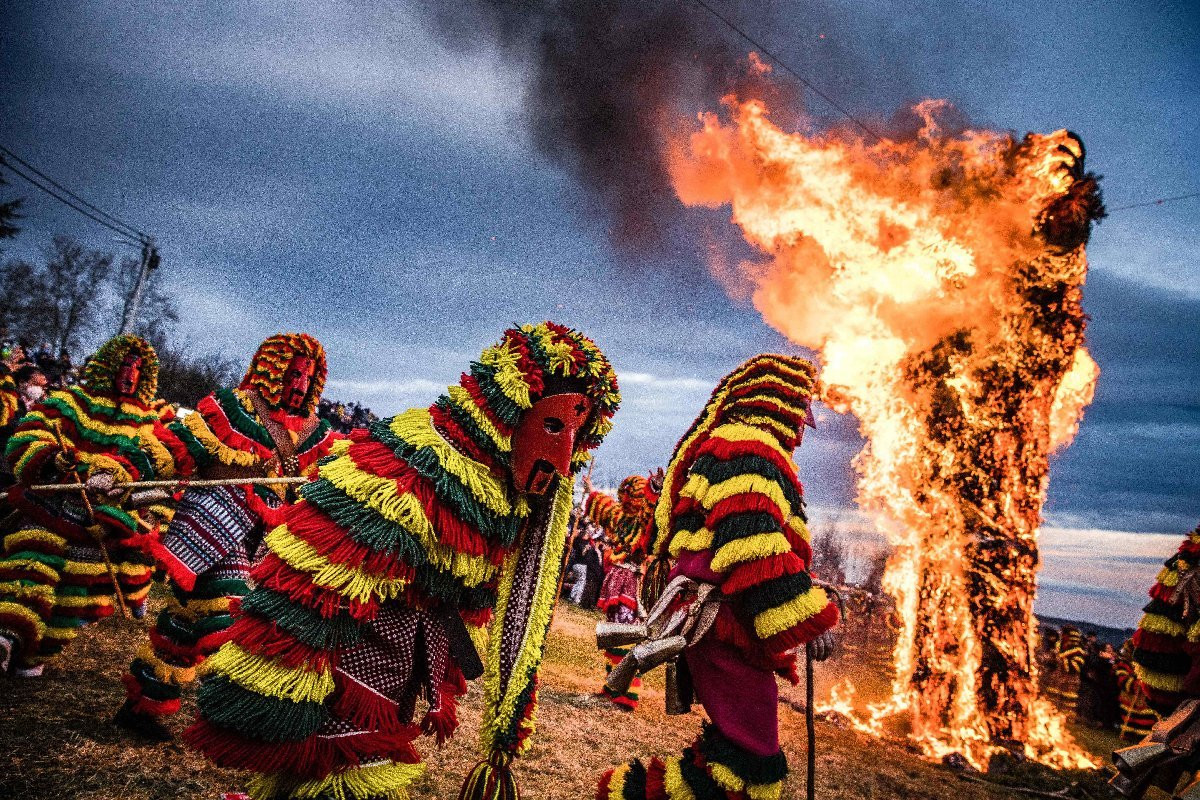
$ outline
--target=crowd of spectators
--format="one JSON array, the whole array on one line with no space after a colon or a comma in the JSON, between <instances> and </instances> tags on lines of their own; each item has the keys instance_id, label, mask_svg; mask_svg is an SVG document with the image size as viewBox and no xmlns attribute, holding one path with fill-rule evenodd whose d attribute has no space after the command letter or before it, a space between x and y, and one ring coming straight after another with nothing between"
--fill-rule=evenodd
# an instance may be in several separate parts
<instances>
[{"instance_id":1,"label":"crowd of spectators","mask_svg":"<svg viewBox=\"0 0 1200 800\"><path fill-rule=\"evenodd\" d=\"M371 410L355 402L345 403L324 398L319 402L318 413L319 417L329 422L336 432L348 433L355 428L365 428L379 418Z\"/></svg>"},{"instance_id":2,"label":"crowd of spectators","mask_svg":"<svg viewBox=\"0 0 1200 800\"><path fill-rule=\"evenodd\" d=\"M571 603L588 610L595 610L607 569L611 566L606 556L609 548L602 529L584 517L582 507L577 507L572 511L571 536L568 544L562 589L562 593Z\"/></svg>"},{"instance_id":3,"label":"crowd of spectators","mask_svg":"<svg viewBox=\"0 0 1200 800\"><path fill-rule=\"evenodd\" d=\"M77 375L77 369L68 350L62 348L56 355L50 343L45 341L36 346L26 339L12 336L6 326L0 328L0 362L7 374L15 375L20 371L34 369L45 378L45 385L51 388L60 388L75 382Z\"/></svg>"}]
</instances>

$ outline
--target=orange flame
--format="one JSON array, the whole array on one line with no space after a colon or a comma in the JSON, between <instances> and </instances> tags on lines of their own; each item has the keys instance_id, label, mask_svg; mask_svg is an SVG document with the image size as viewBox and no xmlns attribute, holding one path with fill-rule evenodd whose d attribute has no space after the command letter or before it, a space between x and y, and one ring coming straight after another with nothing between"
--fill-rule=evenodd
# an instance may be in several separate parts
<instances>
[{"instance_id":1,"label":"orange flame","mask_svg":"<svg viewBox=\"0 0 1200 800\"><path fill-rule=\"evenodd\" d=\"M766 321L794 342L820 351L827 403L855 414L868 445L856 459L860 505L876 514L894 549L884 582L902 621L895 652L892 697L862 712L854 710L852 686L839 686L829 704L865 732L880 736L884 719L906 712L913 738L930 758L956 752L981 769L998 750L1020 747L1030 757L1055 766L1093 766L1093 762L1070 738L1061 715L1037 694L1033 611L1040 513L1045 495L1049 452L1071 441L1099 371L1083 346L1084 317L1079 303L1087 266L1082 246L1092 217L1069 203L1085 195L1082 144L1066 131L1017 139L1000 132L944 129L949 103L928 99L912 108L920 129L909 140L868 142L842 133L781 130L761 99L723 99L724 113L702 113L700 130L670 141L668 156L676 192L684 204L731 208L732 221L762 258L732 266L717 253L711 271L733 297L750 296Z\"/></svg>"}]
</instances>

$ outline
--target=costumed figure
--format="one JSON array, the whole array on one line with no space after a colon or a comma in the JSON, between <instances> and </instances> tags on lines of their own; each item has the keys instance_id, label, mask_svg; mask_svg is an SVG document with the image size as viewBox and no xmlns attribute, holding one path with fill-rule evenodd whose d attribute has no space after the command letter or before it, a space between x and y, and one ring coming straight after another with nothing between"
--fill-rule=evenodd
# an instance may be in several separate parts
<instances>
[{"instance_id":1,"label":"costumed figure","mask_svg":"<svg viewBox=\"0 0 1200 800\"><path fill-rule=\"evenodd\" d=\"M4 537L4 555L0 565L0 660L5 660L15 646L16 665L23 675L39 674L46 659L60 651L81 626L112 614L120 598L131 611L143 607L151 585L153 560L146 552L162 521L172 514L164 491L127 492L113 484L172 477L181 444L162 424L152 405L157 388L158 359L152 347L139 337L124 335L108 340L85 365L80 385L52 392L22 417L5 450L18 484L9 490L9 501L21 514L20 528ZM31 486L52 483L79 484L79 491L37 492Z\"/></svg>"},{"instance_id":2,"label":"costumed figure","mask_svg":"<svg viewBox=\"0 0 1200 800\"><path fill-rule=\"evenodd\" d=\"M639 619L639 570L653 537L654 511L662 486L663 475L662 470L649 477L637 475L626 477L619 486L616 499L602 492L593 490L585 478L586 495L584 505L584 515L603 529L610 544L609 557L610 565L601 588L598 606L608 622L628 624ZM605 686L599 694L625 711L636 710L641 682L636 675L625 692L614 694ZM604 649L607 661L606 676L629 652L628 646L612 646Z\"/></svg>"},{"instance_id":3,"label":"costumed figure","mask_svg":"<svg viewBox=\"0 0 1200 800\"><path fill-rule=\"evenodd\" d=\"M1081 675L1086 655L1082 635L1079 629L1067 624L1061 630L1054 655L1054 669L1047 677L1046 692L1057 700L1064 709L1075 710L1078 702Z\"/></svg>"},{"instance_id":4,"label":"costumed figure","mask_svg":"<svg viewBox=\"0 0 1200 800\"><path fill-rule=\"evenodd\" d=\"M181 469L198 478L231 480L230 486L186 488L162 541L153 543L154 554L168 575L169 595L153 629L123 677L128 697L113 722L146 738L165 742L172 736L159 719L179 711L182 686L194 680L198 665L224 642L225 630L233 623L229 607L248 592L249 570L264 533L274 519L275 509L294 496L294 486L235 484L236 479L315 476L317 460L328 454L336 435L315 413L326 379L326 356L320 342L306 334L277 334L262 342L238 388L219 390L199 401L196 411L171 423L171 430L185 446L179 460ZM174 417L170 407L161 411Z\"/></svg>"},{"instance_id":5,"label":"costumed figure","mask_svg":"<svg viewBox=\"0 0 1200 800\"><path fill-rule=\"evenodd\" d=\"M1171 794L1185 773L1192 773L1192 781L1172 796L1190 800L1200 800L1200 780L1195 773L1200 767L1200 526L1184 540L1176 553L1166 561L1149 593L1151 599L1132 639L1132 661L1146 701L1161 718L1152 725L1150 734L1141 744L1115 751L1112 756L1119 771L1111 784L1128 797L1140 798L1149 786L1156 786Z\"/></svg>"},{"instance_id":6,"label":"costumed figure","mask_svg":"<svg viewBox=\"0 0 1200 800\"><path fill-rule=\"evenodd\" d=\"M1132 660L1133 650L1132 640L1127 640L1122 646L1114 665L1119 691L1120 723L1119 734L1121 739L1131 741L1139 741L1147 735L1159 717L1150 706L1142 684L1136 673Z\"/></svg>"},{"instance_id":7,"label":"costumed figure","mask_svg":"<svg viewBox=\"0 0 1200 800\"><path fill-rule=\"evenodd\" d=\"M218 765L253 771L248 791L253 798L401 798L423 768L413 742L424 732L443 742L457 727L456 698L466 690L464 680L483 674L485 711L481 738L488 758L474 769L463 788L465 798L516 797L510 763L534 728L537 677L557 591L572 502L573 476L610 427L619 399L615 375L600 349L578 332L548 322L510 330L431 405L376 422L341 442L265 540L269 552L251 574L256 586L242 602L228 642L209 659L199 695L199 718L185 738ZM486 655L481 664L469 631L491 621Z\"/></svg>"},{"instance_id":8,"label":"costumed figure","mask_svg":"<svg viewBox=\"0 0 1200 800\"><path fill-rule=\"evenodd\" d=\"M675 668L679 699L671 714L686 710L688 685L710 718L695 743L679 757L626 764L603 775L596 797L606 800L689 800L703 798L778 799L788 769L778 738L776 674L797 681L795 648L807 643L815 660L829 656L838 610L807 572L812 557L804 514L802 490L791 458L812 418L809 404L816 388L813 366L801 358L760 354L725 376L702 412L678 444L667 469L663 492L657 507L655 552L677 558L669 585L646 623L652 639L636 644L628 659L612 672L609 683L633 661L639 670L683 648ZM658 617L684 620L681 629L666 626L666 637L656 627Z\"/></svg>"}]
</instances>

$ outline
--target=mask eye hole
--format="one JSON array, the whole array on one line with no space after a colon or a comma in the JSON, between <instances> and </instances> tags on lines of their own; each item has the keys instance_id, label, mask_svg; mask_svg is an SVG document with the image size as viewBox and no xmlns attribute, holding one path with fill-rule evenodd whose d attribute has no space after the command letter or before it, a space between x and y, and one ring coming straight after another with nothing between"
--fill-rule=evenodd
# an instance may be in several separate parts
<instances>
[{"instance_id":1,"label":"mask eye hole","mask_svg":"<svg viewBox=\"0 0 1200 800\"><path fill-rule=\"evenodd\" d=\"M544 430L548 433L555 434L561 432L565 426L562 420L555 417L547 417L544 422Z\"/></svg>"}]
</instances>

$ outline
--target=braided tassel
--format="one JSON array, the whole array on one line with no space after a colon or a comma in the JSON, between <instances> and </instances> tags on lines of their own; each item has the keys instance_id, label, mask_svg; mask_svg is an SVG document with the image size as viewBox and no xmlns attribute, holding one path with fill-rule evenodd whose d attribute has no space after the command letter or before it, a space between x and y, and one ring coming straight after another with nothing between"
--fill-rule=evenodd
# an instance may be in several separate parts
<instances>
[{"instance_id":1,"label":"braided tassel","mask_svg":"<svg viewBox=\"0 0 1200 800\"><path fill-rule=\"evenodd\" d=\"M513 758L512 754L501 750L493 750L486 761L479 762L465 780L457 800L520 800L520 793L510 766Z\"/></svg>"}]
</instances>

